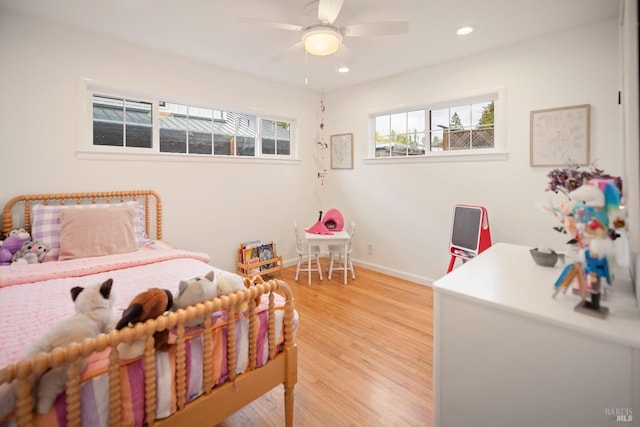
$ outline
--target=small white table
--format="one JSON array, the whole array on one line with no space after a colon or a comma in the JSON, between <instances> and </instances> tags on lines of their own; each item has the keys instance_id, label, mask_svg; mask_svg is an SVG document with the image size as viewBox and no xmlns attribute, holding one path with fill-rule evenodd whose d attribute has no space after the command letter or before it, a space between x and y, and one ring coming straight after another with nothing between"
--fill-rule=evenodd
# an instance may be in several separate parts
<instances>
[{"instance_id":1,"label":"small white table","mask_svg":"<svg viewBox=\"0 0 640 427\"><path fill-rule=\"evenodd\" d=\"M343 245L344 255L343 253L345 265L346 264L347 256L348 243L351 237L347 231L342 230L340 231L333 231L333 234L327 235L309 233L305 231L305 237L308 243L308 271L311 272L311 245L320 245L339 244ZM347 285L347 269L345 266L344 273L344 284ZM311 275L309 272L308 277L308 283L311 284Z\"/></svg>"}]
</instances>

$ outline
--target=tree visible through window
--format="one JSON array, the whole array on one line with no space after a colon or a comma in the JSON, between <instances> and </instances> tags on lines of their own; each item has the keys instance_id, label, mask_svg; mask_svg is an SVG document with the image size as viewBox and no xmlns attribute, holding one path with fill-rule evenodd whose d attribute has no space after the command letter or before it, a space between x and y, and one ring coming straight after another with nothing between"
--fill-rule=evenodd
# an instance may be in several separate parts
<instances>
[{"instance_id":1,"label":"tree visible through window","mask_svg":"<svg viewBox=\"0 0 640 427\"><path fill-rule=\"evenodd\" d=\"M424 109L376 115L372 120L375 127L375 157L404 156L424 156L432 152L470 150L495 148L494 98L481 102L459 104L444 108L432 109Z\"/></svg>"}]
</instances>

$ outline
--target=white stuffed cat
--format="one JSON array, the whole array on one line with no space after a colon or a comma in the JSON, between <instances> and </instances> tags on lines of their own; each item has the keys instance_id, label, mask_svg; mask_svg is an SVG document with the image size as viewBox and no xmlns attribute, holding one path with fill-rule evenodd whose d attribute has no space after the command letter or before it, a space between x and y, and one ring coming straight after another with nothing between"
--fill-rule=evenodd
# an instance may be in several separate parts
<instances>
[{"instance_id":1,"label":"white stuffed cat","mask_svg":"<svg viewBox=\"0 0 640 427\"><path fill-rule=\"evenodd\" d=\"M174 302L172 308L173 311L208 300L212 299L218 296L218 292L217 285L214 281L214 272L211 271L203 277L196 277L189 280L181 280L179 284L179 291L174 297ZM195 326L203 323L204 319L202 316L184 323L186 327Z\"/></svg>"},{"instance_id":2,"label":"white stuffed cat","mask_svg":"<svg viewBox=\"0 0 640 427\"><path fill-rule=\"evenodd\" d=\"M113 280L109 279L104 282L85 287L75 287L70 290L76 314L59 322L47 330L23 355L23 359L31 359L41 352L48 352L57 347L65 346L73 342L80 342L86 338L92 338L102 333L106 333L113 329L115 322L112 313L114 297L111 291ZM32 385L37 412L43 414L48 412L58 396L65 388L67 364L57 368L48 370L39 378L33 374L29 379ZM17 381L0 385L0 421L15 409L15 405ZM81 369L84 369L85 361L81 361Z\"/></svg>"},{"instance_id":3,"label":"white stuffed cat","mask_svg":"<svg viewBox=\"0 0 640 427\"><path fill-rule=\"evenodd\" d=\"M246 278L244 278L236 274L224 272L219 274L217 278L218 296L221 296L233 293L238 291L242 291L252 283ZM239 311L243 312L247 310L249 306L249 301L245 301L239 305ZM261 276L256 276L260 281L262 282Z\"/></svg>"}]
</instances>

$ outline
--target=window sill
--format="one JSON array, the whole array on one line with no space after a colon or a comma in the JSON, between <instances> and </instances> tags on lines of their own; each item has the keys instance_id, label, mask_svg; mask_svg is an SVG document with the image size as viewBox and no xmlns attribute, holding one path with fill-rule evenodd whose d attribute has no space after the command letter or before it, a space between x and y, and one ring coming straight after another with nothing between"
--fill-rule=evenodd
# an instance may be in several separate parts
<instances>
[{"instance_id":1,"label":"window sill","mask_svg":"<svg viewBox=\"0 0 640 427\"><path fill-rule=\"evenodd\" d=\"M282 164L291 164L300 163L301 160L293 158L264 157L234 156L220 156L191 154L171 153L152 153L91 150L76 150L76 157L81 160L133 161L152 162L184 162L207 163L255 163Z\"/></svg>"},{"instance_id":2,"label":"window sill","mask_svg":"<svg viewBox=\"0 0 640 427\"><path fill-rule=\"evenodd\" d=\"M418 163L437 163L460 162L498 161L505 161L509 159L509 152L494 152L488 153L484 153L432 153L427 156L403 156L383 157L367 158L363 159L364 164L395 164Z\"/></svg>"}]
</instances>

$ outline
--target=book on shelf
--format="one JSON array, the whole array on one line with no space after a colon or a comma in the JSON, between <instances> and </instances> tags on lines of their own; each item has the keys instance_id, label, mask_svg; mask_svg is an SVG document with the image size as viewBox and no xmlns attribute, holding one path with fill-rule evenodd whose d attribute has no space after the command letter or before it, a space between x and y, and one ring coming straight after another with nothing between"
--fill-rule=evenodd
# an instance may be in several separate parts
<instances>
[{"instance_id":1,"label":"book on shelf","mask_svg":"<svg viewBox=\"0 0 640 427\"><path fill-rule=\"evenodd\" d=\"M275 251L274 243L273 242L260 245L258 250L259 260L262 262L267 261L272 259L276 256ZM261 265L260 268L261 271L276 267L278 263L270 263Z\"/></svg>"},{"instance_id":2,"label":"book on shelf","mask_svg":"<svg viewBox=\"0 0 640 427\"><path fill-rule=\"evenodd\" d=\"M248 265L258 263L259 261L259 248L262 243L260 240L254 240L248 241L242 243L240 247L240 255L242 264ZM260 270L258 266L247 270L245 274L258 274Z\"/></svg>"},{"instance_id":3,"label":"book on shelf","mask_svg":"<svg viewBox=\"0 0 640 427\"><path fill-rule=\"evenodd\" d=\"M247 241L242 243L241 247L244 248L248 248L257 247L261 245L262 245L263 242L260 240L250 240L252 241Z\"/></svg>"},{"instance_id":4,"label":"book on shelf","mask_svg":"<svg viewBox=\"0 0 640 427\"><path fill-rule=\"evenodd\" d=\"M246 265L255 264L260 261L259 254L259 246L253 246L251 247L245 247L243 250L243 263ZM258 274L260 270L259 266L248 270L247 273L250 274Z\"/></svg>"}]
</instances>

